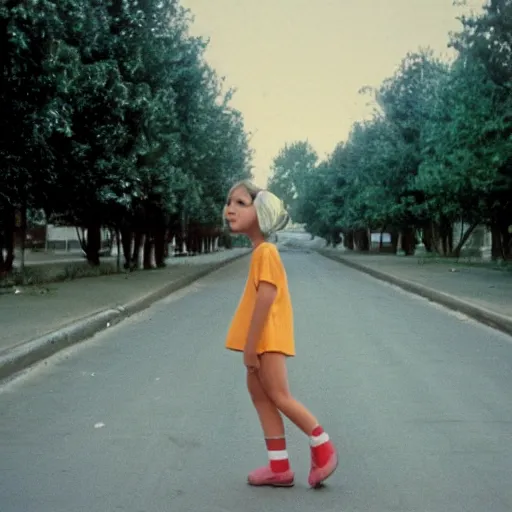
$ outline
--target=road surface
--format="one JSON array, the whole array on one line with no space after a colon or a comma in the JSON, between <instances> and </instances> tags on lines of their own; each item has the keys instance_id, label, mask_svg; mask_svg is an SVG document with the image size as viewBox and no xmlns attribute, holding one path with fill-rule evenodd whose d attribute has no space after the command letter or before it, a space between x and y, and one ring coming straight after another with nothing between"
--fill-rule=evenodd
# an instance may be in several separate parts
<instances>
[{"instance_id":1,"label":"road surface","mask_svg":"<svg viewBox=\"0 0 512 512\"><path fill-rule=\"evenodd\" d=\"M245 485L246 472L267 461L258 421L244 387L244 371L240 356L223 350L224 334L244 285L248 259L242 259L108 331L0 387L0 512L197 512L307 511L382 512L503 512L512 510L512 342L508 337L313 253L283 252L294 302L298 357L289 362L291 386L297 397L310 406L340 447L340 467L322 491L307 488L308 452L307 439L288 423L289 450L297 481L294 489L256 489Z\"/></svg>"}]
</instances>

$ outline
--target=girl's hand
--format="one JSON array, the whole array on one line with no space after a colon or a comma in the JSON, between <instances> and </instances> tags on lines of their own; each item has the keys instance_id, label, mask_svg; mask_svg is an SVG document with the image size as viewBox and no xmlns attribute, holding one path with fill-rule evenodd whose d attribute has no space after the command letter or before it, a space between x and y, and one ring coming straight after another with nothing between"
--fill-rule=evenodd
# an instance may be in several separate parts
<instances>
[{"instance_id":1,"label":"girl's hand","mask_svg":"<svg viewBox=\"0 0 512 512\"><path fill-rule=\"evenodd\" d=\"M260 366L260 363L259 358L255 350L249 350L248 351L244 351L244 364L249 372L254 372L258 370Z\"/></svg>"}]
</instances>

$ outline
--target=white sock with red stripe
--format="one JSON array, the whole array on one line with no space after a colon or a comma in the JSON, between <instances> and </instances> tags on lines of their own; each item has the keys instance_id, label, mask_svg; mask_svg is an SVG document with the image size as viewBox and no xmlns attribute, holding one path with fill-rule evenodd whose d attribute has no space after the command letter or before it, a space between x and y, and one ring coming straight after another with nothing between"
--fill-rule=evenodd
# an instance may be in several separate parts
<instances>
[{"instance_id":1,"label":"white sock with red stripe","mask_svg":"<svg viewBox=\"0 0 512 512\"><path fill-rule=\"evenodd\" d=\"M285 436L281 438L266 438L265 440L269 458L270 463L270 467L273 472L278 473L288 471L290 468Z\"/></svg>"},{"instance_id":2,"label":"white sock with red stripe","mask_svg":"<svg viewBox=\"0 0 512 512\"><path fill-rule=\"evenodd\" d=\"M333 452L333 448L332 444L328 435L321 426L317 426L313 431L310 437L310 444L313 457L318 467L323 467L329 460Z\"/></svg>"}]
</instances>

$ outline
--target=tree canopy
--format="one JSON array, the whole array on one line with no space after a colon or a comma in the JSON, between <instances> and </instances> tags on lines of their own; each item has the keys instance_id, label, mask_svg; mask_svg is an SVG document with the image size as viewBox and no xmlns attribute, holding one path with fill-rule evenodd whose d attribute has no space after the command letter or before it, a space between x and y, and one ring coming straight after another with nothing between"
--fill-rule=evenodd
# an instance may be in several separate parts
<instances>
[{"instance_id":1,"label":"tree canopy","mask_svg":"<svg viewBox=\"0 0 512 512\"><path fill-rule=\"evenodd\" d=\"M179 223L219 227L225 192L234 180L251 176L251 153L242 115L231 106L232 92L203 58L207 42L189 35L190 13L176 0L37 0L7 0L0 4L0 56L2 68L0 95L0 171L3 177L0 192L0 246L8 249L12 234L14 213L41 210L51 219L87 229L86 252L91 263L99 262L99 228L104 226L123 231L125 238L145 236L149 242L162 238L164 228ZM10 267L1 257L0 266Z\"/></svg>"},{"instance_id":2,"label":"tree canopy","mask_svg":"<svg viewBox=\"0 0 512 512\"><path fill-rule=\"evenodd\" d=\"M370 119L355 123L346 141L340 142L323 162L310 158L316 152L305 142L288 143L275 159L269 184L287 200L293 191L292 215L296 221L305 223L311 234L322 236L333 242L344 232L350 248L354 233L366 238L369 231L386 231L403 235L403 250L412 255L419 233L428 250L448 254L458 254L462 245L477 224L485 224L492 229L495 256L507 257L512 254L510 226L512 219L512 0L492 0L480 13L460 18L461 30L451 36L451 45L456 51L456 59L444 63L428 48L406 54L393 75L376 88L363 87L360 92L373 95L375 109ZM470 227L455 248L452 244L452 225L461 222Z\"/></svg>"}]
</instances>

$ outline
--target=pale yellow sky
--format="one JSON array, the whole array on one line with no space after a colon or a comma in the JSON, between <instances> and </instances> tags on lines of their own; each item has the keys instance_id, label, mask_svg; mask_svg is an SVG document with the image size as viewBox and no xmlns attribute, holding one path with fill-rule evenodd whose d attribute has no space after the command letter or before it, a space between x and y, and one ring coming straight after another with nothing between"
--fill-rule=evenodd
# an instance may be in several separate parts
<instances>
[{"instance_id":1,"label":"pale yellow sky","mask_svg":"<svg viewBox=\"0 0 512 512\"><path fill-rule=\"evenodd\" d=\"M369 98L358 94L358 90L365 85L377 86L393 72L407 52L430 45L435 52L450 57L447 45L450 31L459 29L460 24L455 17L463 11L452 6L452 0L182 0L182 5L191 10L195 17L190 33L211 38L206 58L219 75L225 76L227 85L238 89L231 103L243 113L247 130L255 133L250 144L255 152L253 161L255 180L260 185L265 185L272 160L285 143L308 139L321 157L331 152L339 140L345 140L353 123L371 112L366 104ZM469 0L469 6L480 10L485 0Z\"/></svg>"}]
</instances>

